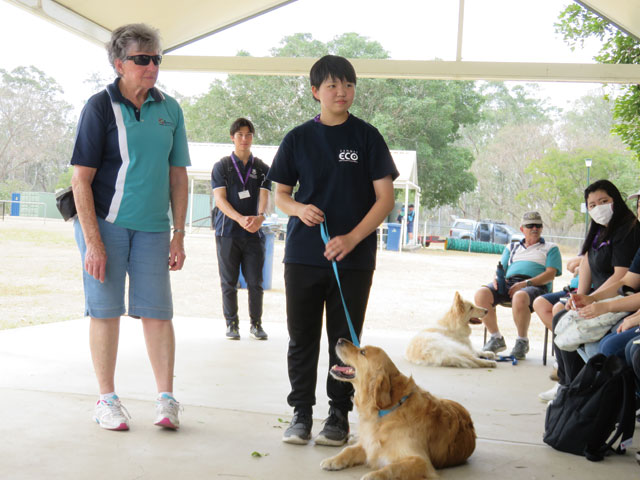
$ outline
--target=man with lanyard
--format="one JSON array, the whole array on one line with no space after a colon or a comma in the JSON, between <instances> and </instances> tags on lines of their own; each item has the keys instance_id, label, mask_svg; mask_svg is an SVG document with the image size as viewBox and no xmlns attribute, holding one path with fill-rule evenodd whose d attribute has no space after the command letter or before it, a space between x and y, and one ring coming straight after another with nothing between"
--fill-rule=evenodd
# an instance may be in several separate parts
<instances>
[{"instance_id":1,"label":"man with lanyard","mask_svg":"<svg viewBox=\"0 0 640 480\"><path fill-rule=\"evenodd\" d=\"M261 324L263 301L262 272L265 255L265 240L260 228L265 218L271 184L266 178L269 167L262 161L251 154L251 147L255 130L253 124L245 118L239 118L231 124L230 133L235 148L231 156L224 157L213 165L211 182L217 211L214 219L218 264L223 300L223 312L227 326L226 337L233 340L240 340L237 293L237 285L240 268L246 281L248 292L249 313L251 322L250 333L253 338L265 341L268 337Z\"/></svg>"}]
</instances>

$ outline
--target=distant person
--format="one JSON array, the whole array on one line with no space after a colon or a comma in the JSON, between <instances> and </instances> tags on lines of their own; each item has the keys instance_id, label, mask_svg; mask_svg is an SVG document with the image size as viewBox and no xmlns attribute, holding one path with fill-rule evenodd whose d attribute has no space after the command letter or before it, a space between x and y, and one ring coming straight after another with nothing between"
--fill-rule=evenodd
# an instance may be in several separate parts
<instances>
[{"instance_id":1,"label":"distant person","mask_svg":"<svg viewBox=\"0 0 640 480\"><path fill-rule=\"evenodd\" d=\"M519 360L524 359L529 350L528 330L530 323L533 302L539 296L549 292L554 278L562 273L561 255L557 246L550 242L546 242L542 236L543 223L540 214L535 211L525 212L522 218L520 228L525 238L519 242L514 242L505 248L500 262L504 269L506 282L505 291L500 291L495 277L493 283L480 288L475 295L475 302L477 306L487 309L488 313L482 320L491 336L484 346L483 351L501 352L506 349L506 343L498 328L496 310L496 305L511 302L513 319L517 329L517 339L510 354Z\"/></svg>"},{"instance_id":2,"label":"distant person","mask_svg":"<svg viewBox=\"0 0 640 480\"><path fill-rule=\"evenodd\" d=\"M158 390L155 425L175 429L179 427L179 404L173 396L175 337L172 323L173 311L169 271L181 270L185 260L184 242L188 187L186 168L190 163L183 115L178 102L155 87L162 58L158 31L144 24L130 24L115 29L107 46L109 60L117 75L115 82L88 100L80 116L71 162L74 167L72 183L78 217L74 224L76 240L82 257L86 315L91 317L89 333L90 348L100 392L93 419L103 428L113 430L129 429L128 414L115 391L114 378L119 336L120 317L124 314L141 319L147 348ZM126 275L129 279L128 308L124 308ZM171 234L170 205L174 228Z\"/></svg>"},{"instance_id":3,"label":"distant person","mask_svg":"<svg viewBox=\"0 0 640 480\"><path fill-rule=\"evenodd\" d=\"M268 175L269 179L276 183L276 205L289 216L284 262L289 347L287 357L291 391L286 400L294 409L294 416L283 437L284 443L305 444L311 439L312 409L316 402L315 392L325 306L330 365L341 363L335 352L335 346L339 338L351 338L331 261L337 261L340 282L356 334L360 336L376 261L376 229L389 214L394 205L393 181L398 173L386 143L377 129L349 113L355 95L356 73L349 61L342 57L327 55L318 60L310 70L311 89L314 99L320 103L320 114L289 132L282 141ZM349 433L348 412L353 409L351 384L335 380L326 372L329 415L315 440L316 444L338 446L346 443ZM325 246L321 237L320 226L324 222L332 239ZM298 189L292 197L296 184Z\"/></svg>"},{"instance_id":4,"label":"distant person","mask_svg":"<svg viewBox=\"0 0 640 480\"><path fill-rule=\"evenodd\" d=\"M211 181L217 212L214 221L219 274L221 283L223 303L223 314L227 325L226 336L231 340L240 340L238 310L237 285L241 266L247 286L250 323L250 335L257 340L267 340L268 336L262 326L263 301L262 272L265 259L265 238L260 228L265 220L271 186L271 182L265 178L269 168L261 159L252 156L251 149L255 129L252 123L244 118L237 118L230 127L231 140L234 144L234 151L214 164L212 171Z\"/></svg>"},{"instance_id":5,"label":"distant person","mask_svg":"<svg viewBox=\"0 0 640 480\"><path fill-rule=\"evenodd\" d=\"M401 224L403 220L405 212L405 210L404 205L403 205L396 219L397 223Z\"/></svg>"},{"instance_id":6,"label":"distant person","mask_svg":"<svg viewBox=\"0 0 640 480\"><path fill-rule=\"evenodd\" d=\"M415 205L411 204L408 207L407 222L407 226L408 238L410 243L413 239L413 233L415 214L414 206Z\"/></svg>"}]
</instances>

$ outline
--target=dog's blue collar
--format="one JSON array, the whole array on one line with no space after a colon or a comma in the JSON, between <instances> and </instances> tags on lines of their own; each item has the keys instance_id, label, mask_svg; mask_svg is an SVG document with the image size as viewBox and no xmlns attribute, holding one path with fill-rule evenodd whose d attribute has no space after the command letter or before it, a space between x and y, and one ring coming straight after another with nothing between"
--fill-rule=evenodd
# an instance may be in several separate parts
<instances>
[{"instance_id":1,"label":"dog's blue collar","mask_svg":"<svg viewBox=\"0 0 640 480\"><path fill-rule=\"evenodd\" d=\"M382 417L392 412L403 404L411 395L411 393L408 395L404 395L406 396L402 397L398 404L388 409L383 409L379 410L378 415L380 417Z\"/></svg>"}]
</instances>

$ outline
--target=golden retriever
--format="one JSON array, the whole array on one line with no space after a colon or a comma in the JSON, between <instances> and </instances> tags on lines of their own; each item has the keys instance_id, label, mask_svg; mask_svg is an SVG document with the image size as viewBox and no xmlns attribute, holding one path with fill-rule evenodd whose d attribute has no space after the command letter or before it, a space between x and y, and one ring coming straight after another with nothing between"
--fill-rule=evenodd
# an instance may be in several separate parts
<instances>
[{"instance_id":1,"label":"golden retriever","mask_svg":"<svg viewBox=\"0 0 640 480\"><path fill-rule=\"evenodd\" d=\"M494 352L478 352L473 349L470 339L471 329L469 323L482 323L478 318L486 315L487 310L476 306L472 303L463 299L460 294L456 291L452 307L434 326L424 329L411 340L406 351L406 357L410 362L421 365L471 368L476 367L496 367L495 356Z\"/></svg>"},{"instance_id":2,"label":"golden retriever","mask_svg":"<svg viewBox=\"0 0 640 480\"><path fill-rule=\"evenodd\" d=\"M356 444L346 447L337 455L321 462L321 467L326 470L339 470L363 464L378 469L363 476L362 480L389 480L393 479L412 480L438 478L435 469L462 464L474 452L476 435L470 415L463 406L451 400L439 399L416 385L413 379L402 374L382 349L370 345L360 349L347 340L341 338L336 344L336 352L346 366L332 366L331 375L338 380L353 383L355 390L355 403L359 418L358 440Z\"/></svg>"}]
</instances>

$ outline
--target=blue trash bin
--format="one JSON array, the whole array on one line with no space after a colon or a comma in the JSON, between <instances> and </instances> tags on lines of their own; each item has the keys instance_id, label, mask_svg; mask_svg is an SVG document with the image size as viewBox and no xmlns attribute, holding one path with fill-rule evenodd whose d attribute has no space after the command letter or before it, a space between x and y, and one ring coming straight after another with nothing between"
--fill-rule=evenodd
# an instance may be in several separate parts
<instances>
[{"instance_id":1,"label":"blue trash bin","mask_svg":"<svg viewBox=\"0 0 640 480\"><path fill-rule=\"evenodd\" d=\"M387 226L388 234L387 232L387 237L386 250L400 251L401 227L401 224L395 223L388 223Z\"/></svg>"},{"instance_id":2,"label":"blue trash bin","mask_svg":"<svg viewBox=\"0 0 640 480\"><path fill-rule=\"evenodd\" d=\"M11 204L11 216L20 216L20 203L13 203L16 202L20 202L21 198L21 194L19 193L12 193L11 196L12 203Z\"/></svg>"},{"instance_id":3,"label":"blue trash bin","mask_svg":"<svg viewBox=\"0 0 640 480\"><path fill-rule=\"evenodd\" d=\"M268 290L272 288L273 259L274 251L275 234L272 230L270 225L262 225L261 230L265 238L265 258L262 271L262 278L263 276L262 284L263 290ZM238 283L239 288L247 288L247 284L242 272L242 268L240 268Z\"/></svg>"}]
</instances>

